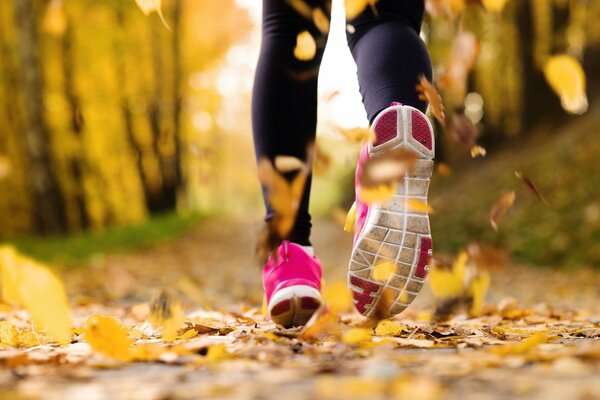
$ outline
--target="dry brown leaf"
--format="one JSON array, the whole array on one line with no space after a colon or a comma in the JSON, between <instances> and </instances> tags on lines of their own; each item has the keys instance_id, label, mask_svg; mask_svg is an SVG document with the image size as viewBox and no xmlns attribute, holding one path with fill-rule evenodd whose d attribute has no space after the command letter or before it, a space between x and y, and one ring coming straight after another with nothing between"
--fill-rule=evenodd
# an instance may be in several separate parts
<instances>
[{"instance_id":1,"label":"dry brown leaf","mask_svg":"<svg viewBox=\"0 0 600 400\"><path fill-rule=\"evenodd\" d=\"M511 191L501 196L493 205L490 212L490 222L494 230L498 230L498 224L499 222L513 205L516 197L515 191Z\"/></svg>"},{"instance_id":2,"label":"dry brown leaf","mask_svg":"<svg viewBox=\"0 0 600 400\"><path fill-rule=\"evenodd\" d=\"M544 197L539 191L536 185L526 176L521 172L519 171L515 171L515 176L524 183L546 206L550 206L549 204Z\"/></svg>"},{"instance_id":3,"label":"dry brown leaf","mask_svg":"<svg viewBox=\"0 0 600 400\"><path fill-rule=\"evenodd\" d=\"M423 100L428 102L430 107L431 113L442 126L445 126L445 114L444 107L441 96L434 85L423 75L419 75L419 84L415 85L419 95L419 99Z\"/></svg>"}]
</instances>

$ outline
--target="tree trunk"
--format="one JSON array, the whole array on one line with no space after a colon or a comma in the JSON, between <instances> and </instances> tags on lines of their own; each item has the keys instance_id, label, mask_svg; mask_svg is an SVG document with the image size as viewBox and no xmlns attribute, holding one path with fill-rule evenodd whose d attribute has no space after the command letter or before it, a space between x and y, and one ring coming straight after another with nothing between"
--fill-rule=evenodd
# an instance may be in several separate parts
<instances>
[{"instance_id":1,"label":"tree trunk","mask_svg":"<svg viewBox=\"0 0 600 400\"><path fill-rule=\"evenodd\" d=\"M43 82L38 45L37 24L35 17L33 0L14 0L16 24L18 31L18 51L20 56L24 97L24 112L26 120L26 128L24 132L25 150L27 155L29 172L31 180L30 187L32 199L35 206L35 221L37 230L42 233L66 232L67 228L64 197L57 178L51 161L50 146L50 133L44 115Z\"/></svg>"}]
</instances>

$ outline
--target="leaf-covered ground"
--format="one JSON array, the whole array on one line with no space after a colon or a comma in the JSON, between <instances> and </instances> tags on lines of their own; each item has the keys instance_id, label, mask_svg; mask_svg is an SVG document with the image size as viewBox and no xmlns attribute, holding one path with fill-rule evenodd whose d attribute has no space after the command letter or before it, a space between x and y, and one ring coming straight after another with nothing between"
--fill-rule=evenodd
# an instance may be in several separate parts
<instances>
[{"instance_id":1,"label":"leaf-covered ground","mask_svg":"<svg viewBox=\"0 0 600 400\"><path fill-rule=\"evenodd\" d=\"M216 219L207 221L174 242L133 253L94 258L89 267L63 273L75 314L76 334L72 343L59 348L33 329L24 311L3 306L0 341L14 343L0 350L0 398L103 399L160 399L209 397L230 398L345 398L477 399L496 398L559 399L600 399L600 307L597 300L600 277L594 271L582 270L563 272L514 264L491 272L491 288L480 316L470 317L458 308L445 321L434 321L435 301L427 289L407 311L394 319L371 324L352 312L336 312L344 307L340 285L345 279L346 260L350 252L351 237L332 222L318 221L313 240L325 267L326 281L333 310L305 330L284 330L264 320L261 311L260 274L252 256L258 222ZM170 297L156 300L156 292L167 287ZM168 322L180 318L175 330ZM165 320L156 322L157 306L159 313Z\"/></svg>"}]
</instances>

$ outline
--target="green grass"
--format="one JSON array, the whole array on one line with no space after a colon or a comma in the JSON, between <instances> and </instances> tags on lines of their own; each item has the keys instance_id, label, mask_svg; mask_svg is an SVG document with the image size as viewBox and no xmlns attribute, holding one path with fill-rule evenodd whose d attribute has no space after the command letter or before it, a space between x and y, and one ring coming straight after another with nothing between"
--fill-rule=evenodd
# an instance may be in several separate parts
<instances>
[{"instance_id":1,"label":"green grass","mask_svg":"<svg viewBox=\"0 0 600 400\"><path fill-rule=\"evenodd\" d=\"M496 245L509 250L515 259L536 264L563 267L593 266L600 267L600 138L600 109L596 109L556 132L549 129L508 149L499 150L484 159L471 160L449 177L435 177L430 191L435 212L432 216L432 228L436 250L455 252L473 240ZM500 223L499 233L490 227L489 214L491 206L500 195L514 189L517 196L514 206ZM521 171L533 181L551 205L546 206L514 175L514 171Z\"/></svg>"},{"instance_id":2,"label":"green grass","mask_svg":"<svg viewBox=\"0 0 600 400\"><path fill-rule=\"evenodd\" d=\"M202 216L195 214L182 215L175 213L170 213L153 217L142 223L137 225L114 227L100 232L84 233L68 236L35 237L31 236L17 238L6 240L5 243L14 245L20 251L38 260L58 266L72 267L84 264L93 256L99 254L121 252L129 250L147 247L166 242L180 235L196 224Z\"/></svg>"}]
</instances>

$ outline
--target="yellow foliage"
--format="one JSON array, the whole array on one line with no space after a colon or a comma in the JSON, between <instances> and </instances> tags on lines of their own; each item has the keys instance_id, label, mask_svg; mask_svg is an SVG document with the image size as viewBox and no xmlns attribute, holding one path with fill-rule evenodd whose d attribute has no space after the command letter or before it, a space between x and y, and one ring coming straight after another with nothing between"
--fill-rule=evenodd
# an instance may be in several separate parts
<instances>
[{"instance_id":1,"label":"yellow foliage","mask_svg":"<svg viewBox=\"0 0 600 400\"><path fill-rule=\"evenodd\" d=\"M466 252L462 251L457 258L453 265L452 269L448 270L439 268L432 268L429 272L428 278L430 287L435 297L440 298L450 298L460 296L464 291L464 283L465 267L468 257Z\"/></svg>"},{"instance_id":2,"label":"yellow foliage","mask_svg":"<svg viewBox=\"0 0 600 400\"><path fill-rule=\"evenodd\" d=\"M587 110L588 106L587 96L585 92L586 82L586 78L585 73L579 62L574 57L564 54L549 57L544 66L544 73L547 80L553 90L557 93L561 100L561 104L566 111L577 114L582 114Z\"/></svg>"},{"instance_id":3,"label":"yellow foliage","mask_svg":"<svg viewBox=\"0 0 600 400\"><path fill-rule=\"evenodd\" d=\"M368 204L378 203L382 203L387 201L391 199L396 190L396 183L397 182L393 181L388 184L382 184L372 188L361 187L358 193L360 200Z\"/></svg>"},{"instance_id":4,"label":"yellow foliage","mask_svg":"<svg viewBox=\"0 0 600 400\"><path fill-rule=\"evenodd\" d=\"M294 56L299 60L303 61L307 61L311 60L315 57L316 53L317 47L315 40L309 32L306 30L298 34L294 51Z\"/></svg>"},{"instance_id":5,"label":"yellow foliage","mask_svg":"<svg viewBox=\"0 0 600 400\"><path fill-rule=\"evenodd\" d=\"M369 342L371 339L372 333L372 329L362 328L352 328L345 332L342 336L342 341L347 344L352 345L360 345Z\"/></svg>"},{"instance_id":6,"label":"yellow foliage","mask_svg":"<svg viewBox=\"0 0 600 400\"><path fill-rule=\"evenodd\" d=\"M526 353L536 348L540 344L548 342L548 333L545 331L541 331L536 333L519 343L503 345L498 347L492 348L492 353L502 356L513 355L521 355Z\"/></svg>"},{"instance_id":7,"label":"yellow foliage","mask_svg":"<svg viewBox=\"0 0 600 400\"><path fill-rule=\"evenodd\" d=\"M65 290L62 281L50 271L47 267L17 253L11 246L1 246L0 251L1 283L3 300L11 304L24 307L29 313L34 324L45 331L55 340L62 344L69 343L72 335L72 317Z\"/></svg>"},{"instance_id":8,"label":"yellow foliage","mask_svg":"<svg viewBox=\"0 0 600 400\"><path fill-rule=\"evenodd\" d=\"M378 336L400 336L404 332L408 332L410 331L406 325L394 321L388 320L380 320L375 329L375 334Z\"/></svg>"},{"instance_id":9,"label":"yellow foliage","mask_svg":"<svg viewBox=\"0 0 600 400\"><path fill-rule=\"evenodd\" d=\"M222 344L217 344L209 346L205 359L207 362L212 363L226 359L231 357L224 344L220 343Z\"/></svg>"},{"instance_id":10,"label":"yellow foliage","mask_svg":"<svg viewBox=\"0 0 600 400\"><path fill-rule=\"evenodd\" d=\"M133 353L131 349L132 341L128 338L126 330L115 317L93 314L86 320L85 339L94 350L105 355L120 361L130 361L133 357Z\"/></svg>"},{"instance_id":11,"label":"yellow foliage","mask_svg":"<svg viewBox=\"0 0 600 400\"><path fill-rule=\"evenodd\" d=\"M354 202L351 207L347 214L344 226L344 231L349 232L353 232L355 228L356 212L356 202Z\"/></svg>"},{"instance_id":12,"label":"yellow foliage","mask_svg":"<svg viewBox=\"0 0 600 400\"><path fill-rule=\"evenodd\" d=\"M383 282L387 281L392 274L396 271L396 267L395 262L389 261L387 262L383 262L378 264L373 267L372 272L372 278L377 281Z\"/></svg>"},{"instance_id":13,"label":"yellow foliage","mask_svg":"<svg viewBox=\"0 0 600 400\"><path fill-rule=\"evenodd\" d=\"M13 325L6 321L0 321L0 344L7 346L16 347L18 343L18 334L16 329Z\"/></svg>"},{"instance_id":14,"label":"yellow foliage","mask_svg":"<svg viewBox=\"0 0 600 400\"><path fill-rule=\"evenodd\" d=\"M406 207L408 211L416 212L421 213L433 213L434 211L432 207L427 203L418 199L411 198L407 198L406 201Z\"/></svg>"},{"instance_id":15,"label":"yellow foliage","mask_svg":"<svg viewBox=\"0 0 600 400\"><path fill-rule=\"evenodd\" d=\"M325 286L323 292L325 302L329 309L332 313L337 314L351 310L352 306L352 299L347 286L345 282L334 282Z\"/></svg>"}]
</instances>

